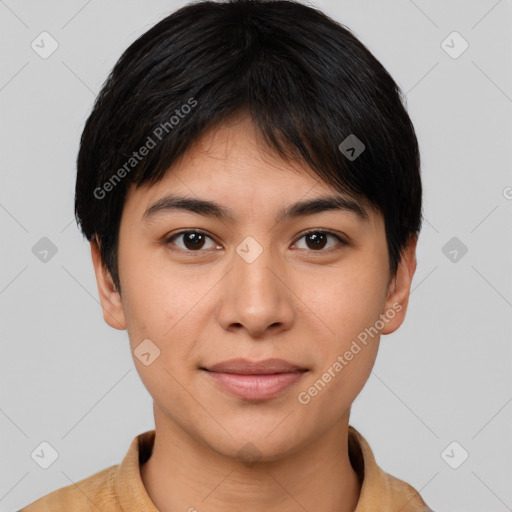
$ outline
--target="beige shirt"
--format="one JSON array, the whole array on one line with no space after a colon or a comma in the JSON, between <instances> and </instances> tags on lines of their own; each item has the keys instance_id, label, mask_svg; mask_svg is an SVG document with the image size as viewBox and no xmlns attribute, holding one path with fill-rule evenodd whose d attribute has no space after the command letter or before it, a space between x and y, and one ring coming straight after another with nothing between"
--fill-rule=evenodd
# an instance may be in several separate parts
<instances>
[{"instance_id":1,"label":"beige shirt","mask_svg":"<svg viewBox=\"0 0 512 512\"><path fill-rule=\"evenodd\" d=\"M112 466L73 484L56 490L39 499L17 512L99 512L159 512L147 493L140 475L140 466L151 456L156 430L150 430L136 436L133 440L130 447L121 464ZM350 425L348 431L350 461L362 481L361 492L355 512L432 512L415 489L407 483L385 472L377 465L369 445L360 433Z\"/></svg>"}]
</instances>

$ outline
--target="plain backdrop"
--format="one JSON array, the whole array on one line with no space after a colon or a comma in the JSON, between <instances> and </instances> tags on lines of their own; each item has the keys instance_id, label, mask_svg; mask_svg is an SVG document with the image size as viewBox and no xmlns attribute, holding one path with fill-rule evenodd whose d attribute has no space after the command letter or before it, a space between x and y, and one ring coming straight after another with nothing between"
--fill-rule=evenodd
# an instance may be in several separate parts
<instances>
[{"instance_id":1,"label":"plain backdrop","mask_svg":"<svg viewBox=\"0 0 512 512\"><path fill-rule=\"evenodd\" d=\"M425 222L418 247L418 263L407 318L400 330L383 338L373 374L352 407L351 423L368 439L380 467L414 486L436 512L500 512L512 509L512 348L511 344L512 178L512 0L419 0L319 0L313 4L352 30L385 66L406 94L408 111L417 130L422 156ZM115 331L103 322L87 241L78 232L73 215L75 162L81 130L104 80L124 49L151 26L186 2L169 1L71 0L67 2L0 0L0 346L0 511L14 511L48 493L121 462L134 436L154 427L151 398L140 381L131 356L126 332ZM44 442L50 443L59 456L47 470L40 467L31 456Z\"/></svg>"}]
</instances>

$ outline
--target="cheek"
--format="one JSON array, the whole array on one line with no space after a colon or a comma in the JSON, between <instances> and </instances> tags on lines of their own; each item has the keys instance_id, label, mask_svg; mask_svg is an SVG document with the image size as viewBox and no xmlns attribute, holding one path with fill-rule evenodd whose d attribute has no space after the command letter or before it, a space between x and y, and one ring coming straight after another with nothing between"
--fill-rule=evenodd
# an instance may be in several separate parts
<instances>
[{"instance_id":1,"label":"cheek","mask_svg":"<svg viewBox=\"0 0 512 512\"><path fill-rule=\"evenodd\" d=\"M158 251L151 251L147 248L139 249L127 243L123 248L119 262L119 268L123 289L123 304L129 333L134 343L139 339L149 338L160 344L165 335L184 313L185 304L187 296L183 289L183 283L179 281L179 276L167 265L162 264L161 258L156 258ZM190 291L190 286L186 291Z\"/></svg>"},{"instance_id":2,"label":"cheek","mask_svg":"<svg viewBox=\"0 0 512 512\"><path fill-rule=\"evenodd\" d=\"M326 422L335 421L340 414L347 410L363 388L371 373L378 352L380 333L373 328L382 311L383 304L382 291L371 276L359 279L355 273L340 278L335 285L313 298L314 305L311 309L316 309L329 329L329 333L326 337L316 338L315 349L316 354L314 371L300 391L304 392L302 404L308 402L310 409L319 415L326 415Z\"/></svg>"},{"instance_id":3,"label":"cheek","mask_svg":"<svg viewBox=\"0 0 512 512\"><path fill-rule=\"evenodd\" d=\"M311 278L308 305L329 329L321 329L328 335L316 338L316 361L315 370L308 383L314 396L310 396L314 408L318 407L319 411L329 403L337 403L336 411L332 411L333 415L349 406L362 389L371 373L378 351L380 334L374 327L384 307L387 276L384 272L382 263L376 258L365 259L361 257L319 281Z\"/></svg>"},{"instance_id":4,"label":"cheek","mask_svg":"<svg viewBox=\"0 0 512 512\"><path fill-rule=\"evenodd\" d=\"M126 272L123 279L123 304L132 354L139 373L146 386L158 385L155 374L168 385L174 381L166 370L181 381L197 360L195 353L197 349L195 340L199 339L208 313L205 309L208 303L204 300L205 292L215 284L215 280L209 283L209 278L199 279L188 276L185 271L178 273L168 265L164 267L157 262L130 261L126 258L125 263ZM138 346L148 338L159 350L159 356L151 366L144 366L137 358Z\"/></svg>"},{"instance_id":5,"label":"cheek","mask_svg":"<svg viewBox=\"0 0 512 512\"><path fill-rule=\"evenodd\" d=\"M342 349L344 344L357 337L360 332L374 324L383 310L385 304L387 276L382 269L382 265L378 260L367 261L361 260L358 264L355 260L352 265L347 265L341 270L319 281L313 278L310 283L307 304L324 322L329 328L330 333L338 349Z\"/></svg>"}]
</instances>

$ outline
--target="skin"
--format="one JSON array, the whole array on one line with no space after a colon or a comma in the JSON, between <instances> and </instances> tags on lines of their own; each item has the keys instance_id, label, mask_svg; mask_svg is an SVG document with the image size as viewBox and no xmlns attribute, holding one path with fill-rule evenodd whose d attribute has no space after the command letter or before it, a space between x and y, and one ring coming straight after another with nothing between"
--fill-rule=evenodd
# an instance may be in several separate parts
<instances>
[{"instance_id":1,"label":"skin","mask_svg":"<svg viewBox=\"0 0 512 512\"><path fill-rule=\"evenodd\" d=\"M247 512L317 510L347 512L355 509L362 485L350 463L347 442L350 407L371 374L381 336L395 331L404 320L416 261L416 238L407 245L396 275L390 280L383 216L371 209L365 221L351 212L333 210L275 222L276 212L296 201L320 197L336 192L305 167L282 160L260 142L250 118L240 115L205 135L172 168L159 183L130 190L123 209L119 238L119 271L122 293L118 293L101 259L96 241L91 242L91 251L105 322L117 329L127 329L132 353L144 339L151 339L161 353L148 367L134 356L136 369L153 400L156 436L153 455L141 468L141 477L152 501L161 512L192 509L227 512L242 509ZM300 380L273 399L255 402L241 400L221 389L199 368L236 357L259 360L276 356L309 369ZM307 404L301 404L296 397L315 383L362 332L396 304L403 306L373 339ZM145 209L170 192L215 201L233 211L234 221L226 221L182 210L165 211L144 222ZM254 238L264 251L254 262L248 264L235 250L248 235ZM183 235L166 242L171 235L192 228L208 232L203 245L196 249ZM345 246L329 233L319 249L303 233L308 230L333 232L349 243ZM262 458L252 465L236 453L250 441Z\"/></svg>"}]
</instances>

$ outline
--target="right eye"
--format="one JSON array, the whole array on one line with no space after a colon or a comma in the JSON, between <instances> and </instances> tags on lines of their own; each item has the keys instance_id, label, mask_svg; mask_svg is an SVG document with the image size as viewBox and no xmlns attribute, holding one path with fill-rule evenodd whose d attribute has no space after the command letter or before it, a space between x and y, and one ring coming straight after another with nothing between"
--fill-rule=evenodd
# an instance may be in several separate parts
<instances>
[{"instance_id":1,"label":"right eye","mask_svg":"<svg viewBox=\"0 0 512 512\"><path fill-rule=\"evenodd\" d=\"M178 247L180 251L191 252L202 252L201 249L203 249L208 238L213 244L210 248L213 247L222 248L216 244L212 238L203 231L190 229L191 230L185 230L174 234L167 238L165 243ZM176 240L180 240L181 237L181 245L173 243Z\"/></svg>"}]
</instances>

